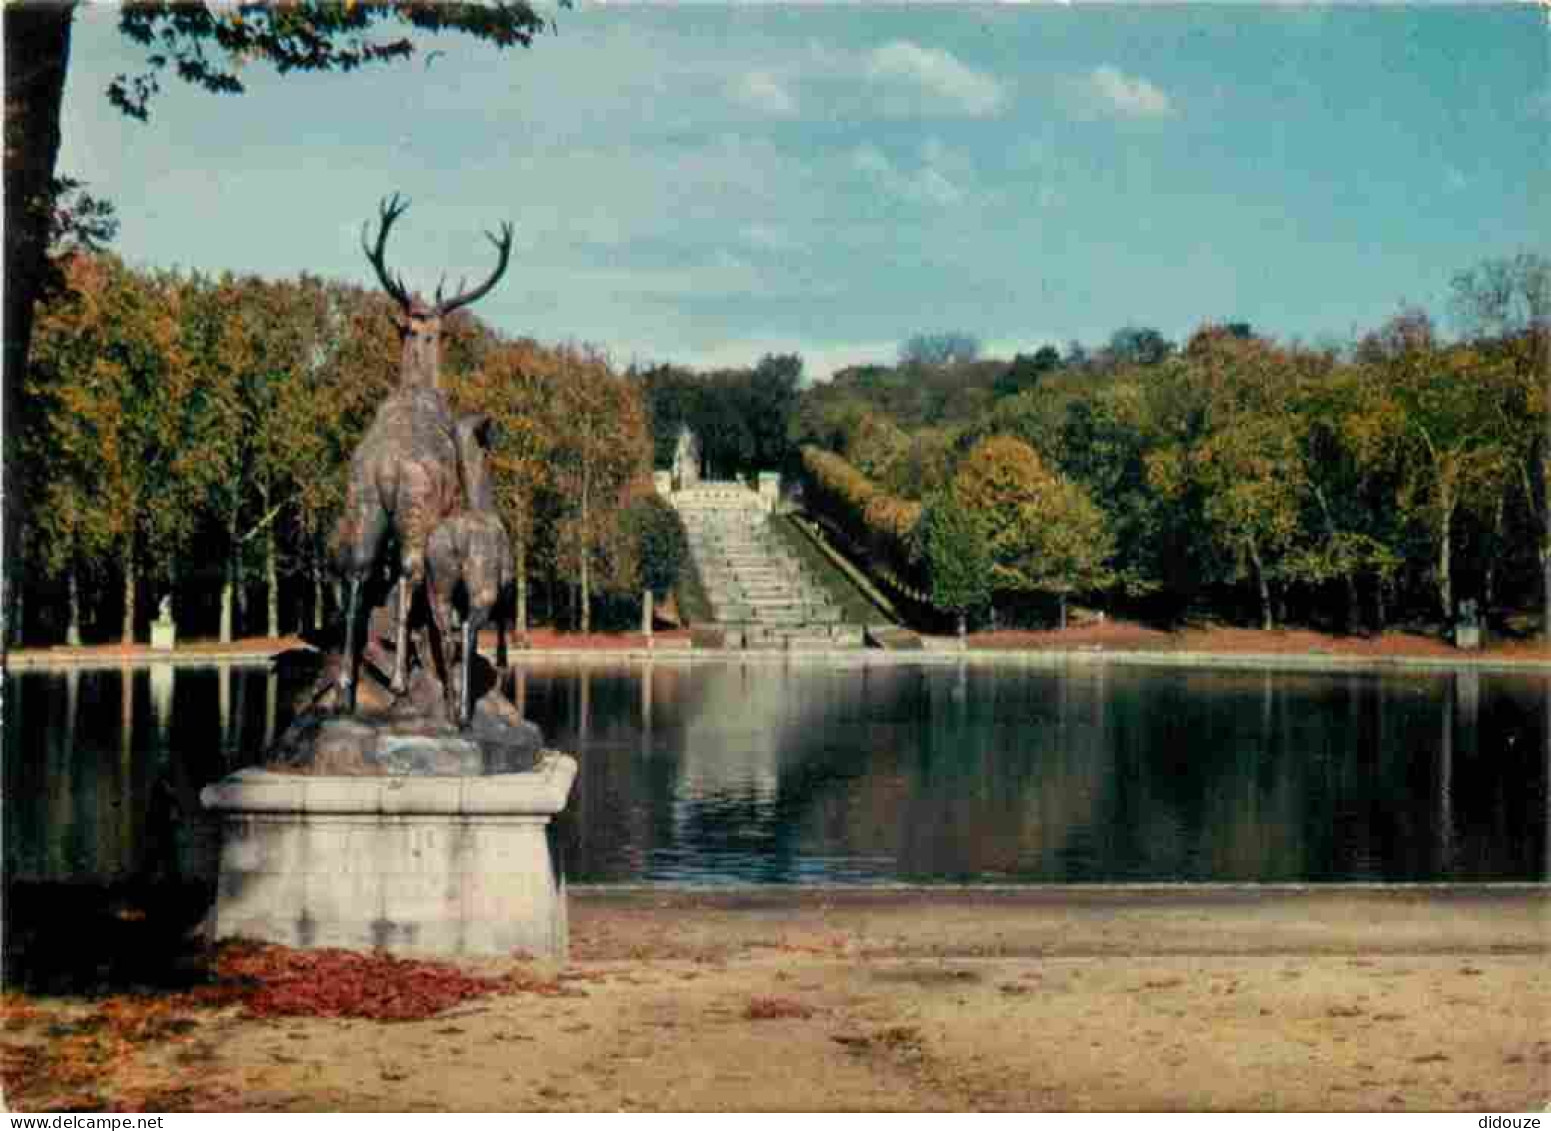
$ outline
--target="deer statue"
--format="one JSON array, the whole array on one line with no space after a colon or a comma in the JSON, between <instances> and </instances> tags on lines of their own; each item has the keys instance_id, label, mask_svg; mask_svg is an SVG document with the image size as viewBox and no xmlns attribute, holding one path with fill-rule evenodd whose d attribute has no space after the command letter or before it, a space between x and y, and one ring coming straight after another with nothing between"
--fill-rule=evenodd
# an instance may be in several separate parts
<instances>
[{"instance_id":1,"label":"deer statue","mask_svg":"<svg viewBox=\"0 0 1551 1131\"><path fill-rule=\"evenodd\" d=\"M444 520L431 534L426 555L428 595L432 616L441 640L448 713L464 729L470 724L473 708L472 682L478 632L490 618L492 610L514 580L514 563L509 538L496 509L487 458L492 425L489 418L478 413L458 418L455 432L467 505ZM461 618L455 601L460 587L465 600ZM456 662L458 675L455 685L453 674Z\"/></svg>"},{"instance_id":2,"label":"deer statue","mask_svg":"<svg viewBox=\"0 0 1551 1131\"><path fill-rule=\"evenodd\" d=\"M388 531L395 533L400 554L396 616L396 651L390 689L399 697L408 690L409 621L414 595L425 579L426 548L433 531L448 516L463 507L454 417L438 380L442 319L486 295L506 271L512 243L512 225L503 223L500 235L485 233L499 252L496 268L482 285L444 299L440 283L432 303L409 291L385 265L385 248L391 227L409 205L396 194L380 206L380 224L374 246L368 239L369 223L362 228L362 247L384 290L400 307L395 321L403 343L399 386L380 406L352 458L344 511L334 533L335 566L347 581L345 649L338 676L339 707L353 714L358 661L356 631L362 590Z\"/></svg>"}]
</instances>

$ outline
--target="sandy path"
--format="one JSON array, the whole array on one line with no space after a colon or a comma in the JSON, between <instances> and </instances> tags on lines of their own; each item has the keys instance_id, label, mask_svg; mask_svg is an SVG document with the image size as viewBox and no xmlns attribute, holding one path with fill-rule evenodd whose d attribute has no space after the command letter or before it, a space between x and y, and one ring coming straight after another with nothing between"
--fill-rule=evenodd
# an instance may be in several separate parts
<instances>
[{"instance_id":1,"label":"sandy path","mask_svg":"<svg viewBox=\"0 0 1551 1131\"><path fill-rule=\"evenodd\" d=\"M675 893L600 890L573 892L571 976L559 997L522 994L473 1002L428 1021L395 1024L318 1020L254 1021L214 1014L186 1039L151 1050L140 1071L194 1082L188 1106L269 1110L1435 1110L1475 1112L1544 1109L1551 1100L1551 894L1545 887L1372 890L1209 889Z\"/></svg>"}]
</instances>

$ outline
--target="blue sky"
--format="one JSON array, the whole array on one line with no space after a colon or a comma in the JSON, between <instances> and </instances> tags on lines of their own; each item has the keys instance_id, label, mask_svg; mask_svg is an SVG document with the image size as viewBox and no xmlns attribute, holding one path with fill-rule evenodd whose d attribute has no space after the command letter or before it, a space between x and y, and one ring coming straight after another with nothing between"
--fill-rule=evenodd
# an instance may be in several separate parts
<instances>
[{"instance_id":1,"label":"blue sky","mask_svg":"<svg viewBox=\"0 0 1551 1131\"><path fill-rule=\"evenodd\" d=\"M1205 320L1243 319L1278 338L1336 342L1382 321L1406 300L1445 316L1450 275L1487 257L1551 247L1551 27L1544 7L1462 7L753 4L604 5L582 1L529 50L504 53L448 35L426 45L445 54L349 76L278 77L255 65L241 97L208 96L168 80L146 126L118 116L102 93L113 75L137 65L111 8L85 8L77 15L59 166L117 204L120 253L137 265L292 276L302 272L371 283L358 235L382 196L401 190L414 204L394 232L388 258L413 288L485 273L492 257L481 231L509 219L518 229L511 270L477 312L507 333L603 346L618 363L750 364L766 351L801 351L814 378L849 363L892 360L901 340L923 330L972 332L996 355L1074 339L1095 345L1123 324L1151 325L1178 339Z\"/></svg>"}]
</instances>

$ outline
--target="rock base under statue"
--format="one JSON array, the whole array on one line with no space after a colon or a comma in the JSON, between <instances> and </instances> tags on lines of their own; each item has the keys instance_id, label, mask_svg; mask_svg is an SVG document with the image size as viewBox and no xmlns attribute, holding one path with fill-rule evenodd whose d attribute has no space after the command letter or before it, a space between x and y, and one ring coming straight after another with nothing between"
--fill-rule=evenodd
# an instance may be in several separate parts
<instances>
[{"instance_id":1,"label":"rock base under statue","mask_svg":"<svg viewBox=\"0 0 1551 1131\"><path fill-rule=\"evenodd\" d=\"M356 714L340 714L336 701L337 655L322 659L321 671L295 705L296 719L264 755L265 768L279 772L323 776L466 775L508 774L529 770L536 766L544 738L539 727L526 720L497 687L494 671L479 660L481 694L476 697L471 726L462 731L449 719L440 681L423 667L412 672L407 695L395 699L364 665ZM313 666L321 661L314 654L297 656L293 662Z\"/></svg>"},{"instance_id":2,"label":"rock base under statue","mask_svg":"<svg viewBox=\"0 0 1551 1131\"><path fill-rule=\"evenodd\" d=\"M204 807L222 815L223 833L215 925L215 938L241 937L299 947L335 947L445 956L509 956L517 953L563 961L567 953L567 920L563 875L550 820L564 808L578 765L570 756L545 751L535 768L526 772L461 776L343 777L244 769L203 790Z\"/></svg>"}]
</instances>

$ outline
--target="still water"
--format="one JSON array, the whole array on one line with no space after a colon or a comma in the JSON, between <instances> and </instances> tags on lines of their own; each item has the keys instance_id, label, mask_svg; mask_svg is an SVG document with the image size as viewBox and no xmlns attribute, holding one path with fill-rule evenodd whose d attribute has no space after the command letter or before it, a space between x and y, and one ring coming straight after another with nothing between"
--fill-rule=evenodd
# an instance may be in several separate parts
<instances>
[{"instance_id":1,"label":"still water","mask_svg":"<svg viewBox=\"0 0 1551 1131\"><path fill-rule=\"evenodd\" d=\"M554 746L579 753L582 769L560 831L572 882L746 883L1543 880L1547 875L1547 756L1551 682L1545 675L1244 672L1081 663L1056 668L964 663L872 667L662 662L643 664L538 665L517 671L512 693ZM160 667L13 673L6 682L3 824L6 877L34 885L213 880L217 831L198 813L198 788L250 760L288 719L291 688L263 666Z\"/></svg>"}]
</instances>

